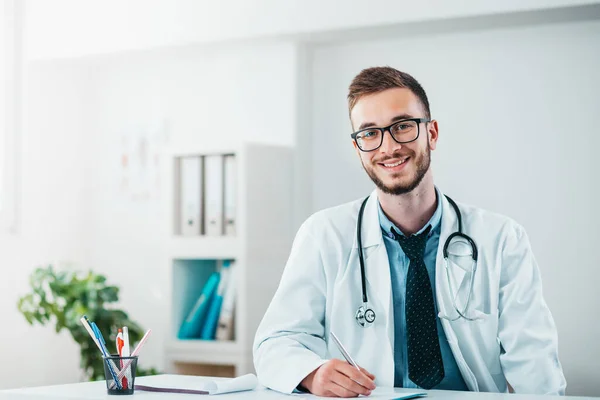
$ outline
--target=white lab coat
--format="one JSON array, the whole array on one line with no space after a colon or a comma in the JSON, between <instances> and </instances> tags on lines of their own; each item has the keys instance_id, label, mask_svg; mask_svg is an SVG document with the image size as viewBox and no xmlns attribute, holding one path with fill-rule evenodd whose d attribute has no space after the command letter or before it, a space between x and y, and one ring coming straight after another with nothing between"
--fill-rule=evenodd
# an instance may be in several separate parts
<instances>
[{"instance_id":1,"label":"white lab coat","mask_svg":"<svg viewBox=\"0 0 600 400\"><path fill-rule=\"evenodd\" d=\"M365 208L362 233L369 305L378 315L372 327L359 327L354 316L357 308L363 304L356 236L357 216L362 199L315 213L299 229L278 289L257 331L254 346L254 362L259 380L265 386L284 393L291 393L304 377L331 358L344 359L328 334L332 329L357 363L376 375L376 385L394 386L394 319L389 261L378 218L377 195L373 191ZM474 322L462 319L452 322L442 318L443 328L464 380L471 391L507 392L507 380L517 393L564 394L566 383L557 354L557 336L554 321L542 295L540 274L524 229L510 218L458 203L463 219L463 231L476 241L479 254L469 314L484 317ZM443 211L436 267L436 294L439 313L456 318L441 249L447 237L458 228L456 213L443 195ZM468 285L472 260L468 257L459 257L454 260L465 269L451 266L454 290L460 285Z\"/></svg>"}]
</instances>

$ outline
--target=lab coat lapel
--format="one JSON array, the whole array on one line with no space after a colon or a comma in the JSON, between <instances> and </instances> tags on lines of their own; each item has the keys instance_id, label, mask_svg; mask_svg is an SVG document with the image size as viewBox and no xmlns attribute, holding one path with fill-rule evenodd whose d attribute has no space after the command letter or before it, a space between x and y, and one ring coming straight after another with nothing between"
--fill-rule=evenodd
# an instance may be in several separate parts
<instances>
[{"instance_id":1,"label":"lab coat lapel","mask_svg":"<svg viewBox=\"0 0 600 400\"><path fill-rule=\"evenodd\" d=\"M450 274L447 273L445 261L443 255L443 251L444 245L448 237L454 232L458 231L458 219L455 210L443 194L439 192L442 197L442 216L439 243L436 260L436 288L438 304L438 310L441 315L448 316L453 318L458 315L453 306L453 297L455 294L450 291L450 286L448 280L448 275L452 281L452 287L456 292L461 285L466 273L463 269L456 266L452 267L449 260Z\"/></svg>"},{"instance_id":2,"label":"lab coat lapel","mask_svg":"<svg viewBox=\"0 0 600 400\"><path fill-rule=\"evenodd\" d=\"M365 207L362 223L362 244L365 261L365 272L367 284L367 297L377 299L381 305L381 309L376 311L377 318L385 319L388 336L393 335L393 319L390 311L391 303L391 281L389 261L388 256L382 235L379 220L377 192L373 191ZM359 246L355 238L354 248Z\"/></svg>"}]
</instances>

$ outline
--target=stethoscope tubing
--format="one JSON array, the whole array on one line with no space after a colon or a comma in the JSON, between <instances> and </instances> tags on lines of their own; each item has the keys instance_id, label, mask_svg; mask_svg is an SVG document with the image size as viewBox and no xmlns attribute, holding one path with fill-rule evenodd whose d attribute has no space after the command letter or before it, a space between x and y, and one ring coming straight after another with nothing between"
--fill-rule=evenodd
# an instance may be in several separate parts
<instances>
[{"instance_id":1,"label":"stethoscope tubing","mask_svg":"<svg viewBox=\"0 0 600 400\"><path fill-rule=\"evenodd\" d=\"M456 297L453 301L454 310L459 314L455 319L445 318L454 321L462 317L467 320L472 321L476 319L466 317L466 311L470 302L474 284L474 279L478 256L478 250L475 242L471 237L463 233L462 216L457 204L449 196L444 195L453 208L456 214L458 222L458 230L449 235L444 244L443 249L443 254L448 282L450 286L451 293L454 293L448 267L448 248L452 240L459 237L467 241L472 249L472 257L474 264L470 279L470 288L465 305L461 312L456 305ZM362 308L363 316L367 311L371 311L375 315L373 311L368 306L368 300L366 286L365 264L362 243L362 221L365 207L370 197L363 199L358 215L357 226L357 242L360 267L363 305L359 309L356 314L356 318L359 324L364 327L366 325L358 320L358 316ZM367 321L369 326L372 322Z\"/></svg>"}]
</instances>

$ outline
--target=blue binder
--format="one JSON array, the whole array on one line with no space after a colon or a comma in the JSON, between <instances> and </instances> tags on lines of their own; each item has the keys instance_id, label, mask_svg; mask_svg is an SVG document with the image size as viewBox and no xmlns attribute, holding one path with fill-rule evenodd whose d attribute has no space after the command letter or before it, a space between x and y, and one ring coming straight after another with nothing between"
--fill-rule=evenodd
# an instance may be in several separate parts
<instances>
[{"instance_id":1,"label":"blue binder","mask_svg":"<svg viewBox=\"0 0 600 400\"><path fill-rule=\"evenodd\" d=\"M221 279L219 283L219 286L211 302L207 313L205 322L203 325L200 338L204 340L215 340L216 331L223 301L223 296L228 279L229 268L230 262L227 260L223 262L223 269L221 275Z\"/></svg>"},{"instance_id":2,"label":"blue binder","mask_svg":"<svg viewBox=\"0 0 600 400\"><path fill-rule=\"evenodd\" d=\"M178 339L189 339L200 338L202 327L211 301L216 291L220 278L220 274L217 272L213 272L204 286L200 296L184 321L183 321L178 334Z\"/></svg>"}]
</instances>

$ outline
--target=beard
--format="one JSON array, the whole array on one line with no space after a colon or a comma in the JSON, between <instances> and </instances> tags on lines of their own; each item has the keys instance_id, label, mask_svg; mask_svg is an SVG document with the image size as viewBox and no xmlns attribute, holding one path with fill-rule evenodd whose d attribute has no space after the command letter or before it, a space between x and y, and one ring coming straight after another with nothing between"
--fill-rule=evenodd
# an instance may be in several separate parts
<instances>
[{"instance_id":1,"label":"beard","mask_svg":"<svg viewBox=\"0 0 600 400\"><path fill-rule=\"evenodd\" d=\"M402 195L413 191L421 182L430 166L430 148L427 146L425 151L410 157L414 160L416 166L416 170L413 176L411 176L407 182L396 182L389 186L385 185L384 183L377 175L374 167L367 168L362 160L361 160L363 167L368 175L375 184L383 193L393 195ZM402 157L398 154L393 154L392 157ZM399 176L395 174L390 176L395 179Z\"/></svg>"}]
</instances>

